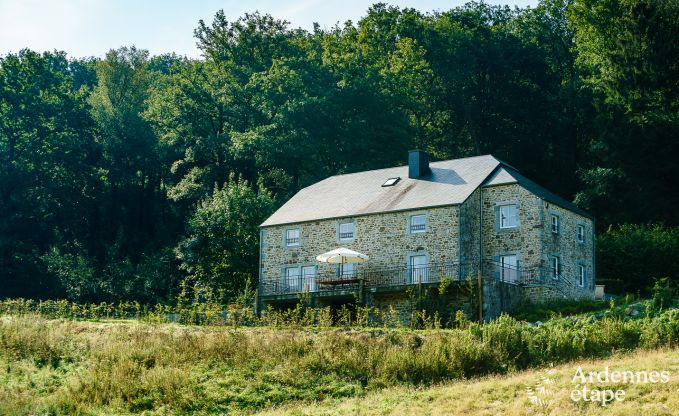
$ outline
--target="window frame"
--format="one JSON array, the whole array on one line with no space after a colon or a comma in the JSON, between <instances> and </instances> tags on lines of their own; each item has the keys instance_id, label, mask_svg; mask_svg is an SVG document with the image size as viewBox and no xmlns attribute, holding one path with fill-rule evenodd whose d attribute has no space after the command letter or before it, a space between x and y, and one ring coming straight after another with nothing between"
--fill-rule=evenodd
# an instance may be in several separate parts
<instances>
[{"instance_id":1,"label":"window frame","mask_svg":"<svg viewBox=\"0 0 679 416\"><path fill-rule=\"evenodd\" d=\"M354 278L358 276L358 263L346 263L344 264L337 264L335 273L338 278ZM348 266L351 270L350 272L346 271Z\"/></svg>"},{"instance_id":2,"label":"window frame","mask_svg":"<svg viewBox=\"0 0 679 416\"><path fill-rule=\"evenodd\" d=\"M560 256L556 255L552 255L551 258L551 263L550 268L552 272L552 277L554 280L558 280L561 273L561 265Z\"/></svg>"},{"instance_id":3,"label":"window frame","mask_svg":"<svg viewBox=\"0 0 679 416\"><path fill-rule=\"evenodd\" d=\"M401 178L399 177L390 177L380 186L383 187L390 187L394 186L399 182Z\"/></svg>"},{"instance_id":4,"label":"window frame","mask_svg":"<svg viewBox=\"0 0 679 416\"><path fill-rule=\"evenodd\" d=\"M427 253L420 252L418 253L414 253L408 256L409 283L412 284L425 283L429 282L429 269L430 265L429 261L429 257ZM424 266L414 266L413 262L415 258L424 258ZM416 282L416 275L418 279Z\"/></svg>"},{"instance_id":5,"label":"window frame","mask_svg":"<svg viewBox=\"0 0 679 416\"><path fill-rule=\"evenodd\" d=\"M577 224L576 227L576 241L581 244L585 244L585 226L582 224ZM582 234L579 232L582 231Z\"/></svg>"},{"instance_id":6,"label":"window frame","mask_svg":"<svg viewBox=\"0 0 679 416\"><path fill-rule=\"evenodd\" d=\"M426 213L421 213L419 214L414 214L409 216L408 225L408 230L410 234L420 234L428 232L428 219ZM422 224L418 224L417 227L421 227L423 228L414 229L413 219L417 217L421 217L424 219Z\"/></svg>"},{"instance_id":7,"label":"window frame","mask_svg":"<svg viewBox=\"0 0 679 416\"><path fill-rule=\"evenodd\" d=\"M519 255L515 253L509 253L507 254L502 254L498 256L498 261L500 268L500 280L504 282L517 282L519 279ZM514 257L514 266L508 264L507 268L505 265L504 259ZM513 279L506 279L506 272L511 278L511 271L513 270L515 275Z\"/></svg>"},{"instance_id":8,"label":"window frame","mask_svg":"<svg viewBox=\"0 0 679 416\"><path fill-rule=\"evenodd\" d=\"M578 264L578 286L583 288L585 287L586 275L586 266L582 264Z\"/></svg>"},{"instance_id":9,"label":"window frame","mask_svg":"<svg viewBox=\"0 0 679 416\"><path fill-rule=\"evenodd\" d=\"M301 291L302 281L302 268L299 264L294 266L288 266L283 268L282 277L285 290L291 293L295 293ZM296 270L297 274L294 276L289 276L288 271ZM296 281L294 287L291 283L294 277L296 277Z\"/></svg>"},{"instance_id":10,"label":"window frame","mask_svg":"<svg viewBox=\"0 0 679 416\"><path fill-rule=\"evenodd\" d=\"M560 217L556 214L551 214L550 225L550 227L552 234L557 235L560 233Z\"/></svg>"},{"instance_id":11,"label":"window frame","mask_svg":"<svg viewBox=\"0 0 679 416\"><path fill-rule=\"evenodd\" d=\"M316 292L318 289L317 280L316 280L318 272L316 265L307 265L305 266L301 266L301 282L302 290L308 292ZM306 273L310 268L313 272L310 274Z\"/></svg>"},{"instance_id":12,"label":"window frame","mask_svg":"<svg viewBox=\"0 0 679 416\"><path fill-rule=\"evenodd\" d=\"M301 246L301 229L298 227L294 228L289 228L285 229L283 237L285 247L288 248L298 247ZM288 237L288 233L293 231L297 231L296 243L289 243L290 238Z\"/></svg>"},{"instance_id":13,"label":"window frame","mask_svg":"<svg viewBox=\"0 0 679 416\"><path fill-rule=\"evenodd\" d=\"M514 229L518 228L519 224L519 219L518 204L512 203L502 204L498 205L498 228L501 230L505 230ZM503 225L503 208L514 208L514 225ZM513 216L509 215L506 218L509 220Z\"/></svg>"},{"instance_id":14,"label":"window frame","mask_svg":"<svg viewBox=\"0 0 679 416\"><path fill-rule=\"evenodd\" d=\"M351 220L344 220L346 221L342 221L338 222L337 229L337 237L338 241L343 242L348 242L353 241L356 237L356 225L355 221ZM347 233L342 233L342 227L350 224L352 225L352 229L351 236L349 237L342 237L342 234L349 234Z\"/></svg>"}]
</instances>

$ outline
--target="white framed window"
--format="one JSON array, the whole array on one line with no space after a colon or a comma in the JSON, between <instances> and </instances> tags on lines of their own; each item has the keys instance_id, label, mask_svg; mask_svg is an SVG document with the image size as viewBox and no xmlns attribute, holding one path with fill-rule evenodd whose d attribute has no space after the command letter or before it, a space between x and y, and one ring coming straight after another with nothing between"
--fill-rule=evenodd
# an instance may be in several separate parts
<instances>
[{"instance_id":1,"label":"white framed window","mask_svg":"<svg viewBox=\"0 0 679 416\"><path fill-rule=\"evenodd\" d=\"M351 278L353 278L357 276L357 265L353 263L348 263L341 265L337 265L337 273L338 277Z\"/></svg>"},{"instance_id":2,"label":"white framed window","mask_svg":"<svg viewBox=\"0 0 679 416\"><path fill-rule=\"evenodd\" d=\"M316 266L306 266L302 268L302 286L305 292L313 292L317 291L316 272Z\"/></svg>"},{"instance_id":3,"label":"white framed window","mask_svg":"<svg viewBox=\"0 0 679 416\"><path fill-rule=\"evenodd\" d=\"M289 267L284 270L283 282L283 286L286 291L295 292L300 291L301 286L301 282L300 267Z\"/></svg>"},{"instance_id":4,"label":"white framed window","mask_svg":"<svg viewBox=\"0 0 679 416\"><path fill-rule=\"evenodd\" d=\"M559 233L559 217L556 215L551 215L551 229L552 233L557 234Z\"/></svg>"},{"instance_id":5,"label":"white framed window","mask_svg":"<svg viewBox=\"0 0 679 416\"><path fill-rule=\"evenodd\" d=\"M583 225L579 224L578 226L577 224L577 232L576 234L577 242L582 243L586 242L585 241L585 228Z\"/></svg>"},{"instance_id":6,"label":"white framed window","mask_svg":"<svg viewBox=\"0 0 679 416\"><path fill-rule=\"evenodd\" d=\"M501 205L499 208L499 229L505 229L514 228L518 226L518 210L516 205L512 204L510 205Z\"/></svg>"},{"instance_id":7,"label":"white framed window","mask_svg":"<svg viewBox=\"0 0 679 416\"><path fill-rule=\"evenodd\" d=\"M339 225L338 235L339 233L339 240L343 241L350 240L354 239L355 235L355 226L354 222L341 222Z\"/></svg>"},{"instance_id":8,"label":"white framed window","mask_svg":"<svg viewBox=\"0 0 679 416\"><path fill-rule=\"evenodd\" d=\"M518 257L515 255L503 255L499 257L500 269L500 277L501 281L512 282L517 282L518 278Z\"/></svg>"},{"instance_id":9,"label":"white framed window","mask_svg":"<svg viewBox=\"0 0 679 416\"><path fill-rule=\"evenodd\" d=\"M285 246L288 247L292 247L299 246L300 244L300 230L301 229L298 228L294 229L290 229L286 230L285 235Z\"/></svg>"},{"instance_id":10,"label":"white framed window","mask_svg":"<svg viewBox=\"0 0 679 416\"><path fill-rule=\"evenodd\" d=\"M410 221L409 227L410 233L414 234L418 233L422 233L426 232L427 222L427 218L425 214L414 215L410 216Z\"/></svg>"},{"instance_id":11,"label":"white framed window","mask_svg":"<svg viewBox=\"0 0 679 416\"><path fill-rule=\"evenodd\" d=\"M561 271L560 258L557 256L552 256L551 259L551 271L553 279L558 279Z\"/></svg>"},{"instance_id":12,"label":"white framed window","mask_svg":"<svg viewBox=\"0 0 679 416\"><path fill-rule=\"evenodd\" d=\"M426 255L414 255L410 257L410 283L423 283L429 281L428 264L428 260Z\"/></svg>"},{"instance_id":13,"label":"white framed window","mask_svg":"<svg viewBox=\"0 0 679 416\"><path fill-rule=\"evenodd\" d=\"M586 269L584 265L579 265L578 268L578 286L583 287L585 286Z\"/></svg>"}]
</instances>

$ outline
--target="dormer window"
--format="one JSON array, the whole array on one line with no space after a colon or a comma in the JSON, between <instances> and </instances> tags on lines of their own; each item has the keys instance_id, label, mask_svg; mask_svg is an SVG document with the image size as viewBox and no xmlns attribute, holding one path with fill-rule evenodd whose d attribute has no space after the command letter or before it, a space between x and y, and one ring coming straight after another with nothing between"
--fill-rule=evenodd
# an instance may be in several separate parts
<instances>
[{"instance_id":1,"label":"dormer window","mask_svg":"<svg viewBox=\"0 0 679 416\"><path fill-rule=\"evenodd\" d=\"M382 187L388 187L393 186L400 181L400 177L395 177L387 179L387 181L382 184Z\"/></svg>"}]
</instances>

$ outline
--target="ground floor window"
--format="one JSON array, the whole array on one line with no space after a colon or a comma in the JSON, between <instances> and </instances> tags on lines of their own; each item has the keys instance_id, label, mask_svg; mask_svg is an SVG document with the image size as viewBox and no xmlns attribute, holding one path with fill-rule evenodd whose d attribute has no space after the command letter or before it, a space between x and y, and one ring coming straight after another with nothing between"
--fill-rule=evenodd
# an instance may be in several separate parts
<instances>
[{"instance_id":1,"label":"ground floor window","mask_svg":"<svg viewBox=\"0 0 679 416\"><path fill-rule=\"evenodd\" d=\"M337 268L337 276L341 277L352 278L357 276L357 265L355 264L344 264L342 265L338 265Z\"/></svg>"},{"instance_id":2,"label":"ground floor window","mask_svg":"<svg viewBox=\"0 0 679 416\"><path fill-rule=\"evenodd\" d=\"M410 271L410 283L419 283L428 282L429 280L428 260L426 255L415 255L410 257L410 263L409 267Z\"/></svg>"},{"instance_id":3,"label":"ground floor window","mask_svg":"<svg viewBox=\"0 0 679 416\"><path fill-rule=\"evenodd\" d=\"M586 269L584 265L579 265L578 268L578 284L580 287L584 287L585 285Z\"/></svg>"},{"instance_id":4,"label":"ground floor window","mask_svg":"<svg viewBox=\"0 0 679 416\"><path fill-rule=\"evenodd\" d=\"M558 279L560 274L560 258L557 256L552 256L551 261L551 269L553 279Z\"/></svg>"},{"instance_id":5,"label":"ground floor window","mask_svg":"<svg viewBox=\"0 0 679 416\"><path fill-rule=\"evenodd\" d=\"M302 268L302 286L303 290L309 292L313 292L317 290L316 273L316 266L307 266Z\"/></svg>"},{"instance_id":6,"label":"ground floor window","mask_svg":"<svg viewBox=\"0 0 679 416\"><path fill-rule=\"evenodd\" d=\"M300 267L289 267L285 269L283 279L283 289L287 291L299 291L301 286L301 282Z\"/></svg>"},{"instance_id":7,"label":"ground floor window","mask_svg":"<svg viewBox=\"0 0 679 416\"><path fill-rule=\"evenodd\" d=\"M500 257L500 277L502 281L511 282L518 282L518 259L517 255L504 255Z\"/></svg>"}]
</instances>

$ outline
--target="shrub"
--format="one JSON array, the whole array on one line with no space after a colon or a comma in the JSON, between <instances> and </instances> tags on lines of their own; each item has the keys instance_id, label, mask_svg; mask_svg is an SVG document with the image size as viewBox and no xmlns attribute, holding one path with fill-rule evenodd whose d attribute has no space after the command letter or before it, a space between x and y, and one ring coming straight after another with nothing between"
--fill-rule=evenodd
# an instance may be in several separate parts
<instances>
[{"instance_id":1,"label":"shrub","mask_svg":"<svg viewBox=\"0 0 679 416\"><path fill-rule=\"evenodd\" d=\"M679 227L668 227L661 225L638 225L627 224L617 227L611 227L604 233L599 235L596 242L597 252L597 281L612 281L619 280L622 284L620 288L623 292L639 292L644 295L650 294L655 278L668 277L672 281L676 281L679 277L679 263L670 260L679 257Z\"/></svg>"}]
</instances>

